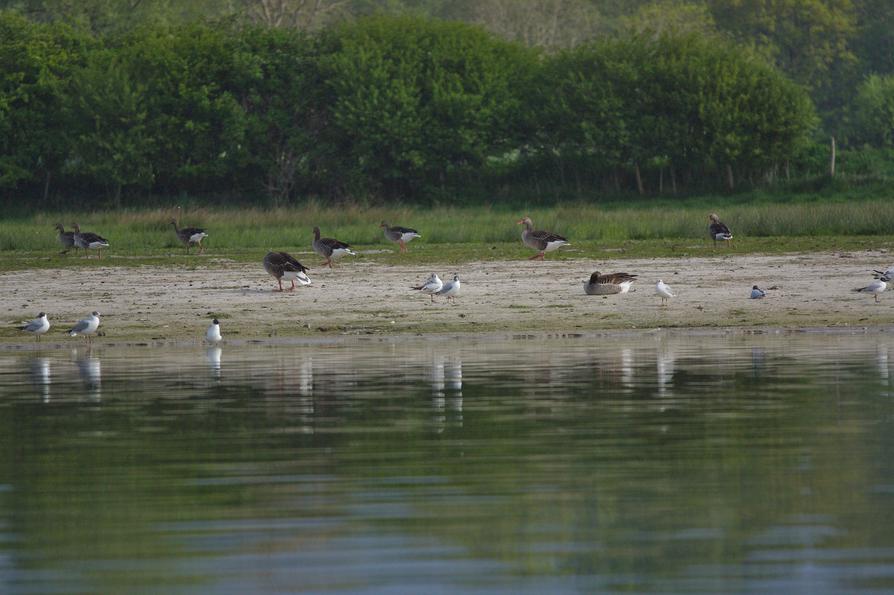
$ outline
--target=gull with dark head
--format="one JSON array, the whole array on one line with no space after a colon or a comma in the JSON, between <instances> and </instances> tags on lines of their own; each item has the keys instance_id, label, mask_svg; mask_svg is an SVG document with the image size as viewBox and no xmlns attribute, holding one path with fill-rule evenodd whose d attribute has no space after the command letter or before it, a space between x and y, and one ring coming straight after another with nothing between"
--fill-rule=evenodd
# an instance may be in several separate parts
<instances>
[{"instance_id":1,"label":"gull with dark head","mask_svg":"<svg viewBox=\"0 0 894 595\"><path fill-rule=\"evenodd\" d=\"M880 303L879 295L887 289L887 282L881 279L877 279L864 287L852 289L856 292L866 293L874 295L875 303Z\"/></svg>"},{"instance_id":2,"label":"gull with dark head","mask_svg":"<svg viewBox=\"0 0 894 595\"><path fill-rule=\"evenodd\" d=\"M662 301L662 305L666 306L669 298L676 297L669 286L659 279L656 285L656 294L660 296Z\"/></svg>"},{"instance_id":3,"label":"gull with dark head","mask_svg":"<svg viewBox=\"0 0 894 595\"><path fill-rule=\"evenodd\" d=\"M750 296L751 299L760 299L766 297L766 292L758 287L756 284L752 288Z\"/></svg>"},{"instance_id":4,"label":"gull with dark head","mask_svg":"<svg viewBox=\"0 0 894 595\"><path fill-rule=\"evenodd\" d=\"M90 315L76 323L72 328L67 331L69 335L73 337L79 335L84 335L89 343L92 339L92 335L96 333L100 323L100 313L94 310Z\"/></svg>"},{"instance_id":5,"label":"gull with dark head","mask_svg":"<svg viewBox=\"0 0 894 595\"><path fill-rule=\"evenodd\" d=\"M432 303L434 300L434 295L442 289L443 283L437 274L433 272L423 283L418 286L411 287L411 289L420 291L425 294L430 294Z\"/></svg>"},{"instance_id":6,"label":"gull with dark head","mask_svg":"<svg viewBox=\"0 0 894 595\"><path fill-rule=\"evenodd\" d=\"M220 324L218 319L214 318L209 326L206 331L205 338L207 342L215 344L220 342L222 340L222 336L220 330Z\"/></svg>"},{"instance_id":7,"label":"gull with dark head","mask_svg":"<svg viewBox=\"0 0 894 595\"><path fill-rule=\"evenodd\" d=\"M445 282L441 289L434 294L439 295L446 297L448 302L453 299L455 304L455 298L460 292L461 284L457 274L455 274L452 281Z\"/></svg>"},{"instance_id":8,"label":"gull with dark head","mask_svg":"<svg viewBox=\"0 0 894 595\"><path fill-rule=\"evenodd\" d=\"M42 335L49 331L51 325L46 315L44 312L40 312L37 318L18 328L21 330L34 334L38 342Z\"/></svg>"}]
</instances>

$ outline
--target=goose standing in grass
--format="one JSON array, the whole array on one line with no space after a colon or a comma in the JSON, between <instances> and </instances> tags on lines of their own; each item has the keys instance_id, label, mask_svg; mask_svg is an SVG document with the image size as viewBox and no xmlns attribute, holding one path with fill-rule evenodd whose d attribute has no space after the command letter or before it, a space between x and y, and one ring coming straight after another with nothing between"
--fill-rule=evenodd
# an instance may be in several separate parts
<instances>
[{"instance_id":1,"label":"goose standing in grass","mask_svg":"<svg viewBox=\"0 0 894 595\"><path fill-rule=\"evenodd\" d=\"M50 323L45 312L40 312L37 318L18 328L21 330L34 334L37 341L40 341L41 335L45 334L50 328Z\"/></svg>"},{"instance_id":2,"label":"goose standing in grass","mask_svg":"<svg viewBox=\"0 0 894 595\"><path fill-rule=\"evenodd\" d=\"M524 226L522 233L522 240L525 245L538 251L538 254L529 258L529 260L544 260L545 253L556 250L560 247L569 243L566 238L552 232L540 230L535 230L531 219L526 215L516 223Z\"/></svg>"},{"instance_id":3,"label":"goose standing in grass","mask_svg":"<svg viewBox=\"0 0 894 595\"><path fill-rule=\"evenodd\" d=\"M97 234L90 232L81 232L78 224L73 222L72 226L74 230L73 235L74 245L85 250L85 255L89 257L88 250L95 249L98 251L98 256L101 260L102 248L109 248L109 242Z\"/></svg>"},{"instance_id":4,"label":"goose standing in grass","mask_svg":"<svg viewBox=\"0 0 894 595\"><path fill-rule=\"evenodd\" d=\"M97 332L100 322L100 312L94 311L87 317L77 322L72 328L67 331L69 335L73 337L79 335L85 336L89 343L92 339L92 336Z\"/></svg>"},{"instance_id":5,"label":"goose standing in grass","mask_svg":"<svg viewBox=\"0 0 894 595\"><path fill-rule=\"evenodd\" d=\"M628 293L637 276L621 272L601 275L597 270L590 276L589 280L583 282L585 293L589 295L599 295L622 294Z\"/></svg>"},{"instance_id":6,"label":"goose standing in grass","mask_svg":"<svg viewBox=\"0 0 894 595\"><path fill-rule=\"evenodd\" d=\"M669 298L676 297L669 286L659 279L656 285L656 294L660 296L662 301L662 305L666 306Z\"/></svg>"},{"instance_id":7,"label":"goose standing in grass","mask_svg":"<svg viewBox=\"0 0 894 595\"><path fill-rule=\"evenodd\" d=\"M400 247L400 252L407 252L406 244L416 238L421 237L417 230L400 226L389 226L384 220L379 226L383 228L385 237L390 241L398 243Z\"/></svg>"},{"instance_id":8,"label":"goose standing in grass","mask_svg":"<svg viewBox=\"0 0 894 595\"><path fill-rule=\"evenodd\" d=\"M723 241L730 242L730 246L733 238L732 234L728 227L719 219L718 215L713 213L709 215L709 233L714 243L715 248L718 241Z\"/></svg>"},{"instance_id":9,"label":"goose standing in grass","mask_svg":"<svg viewBox=\"0 0 894 595\"><path fill-rule=\"evenodd\" d=\"M879 296L887 289L887 282L881 279L877 279L864 287L855 289L852 291L873 294L876 303L880 302Z\"/></svg>"},{"instance_id":10,"label":"goose standing in grass","mask_svg":"<svg viewBox=\"0 0 894 595\"><path fill-rule=\"evenodd\" d=\"M291 280L291 285L289 291L295 290L296 285L296 281L303 286L310 285L311 281L306 274L307 268L286 252L270 252L263 258L263 264L266 271L278 281L279 287L278 291L283 292L282 279Z\"/></svg>"},{"instance_id":11,"label":"goose standing in grass","mask_svg":"<svg viewBox=\"0 0 894 595\"><path fill-rule=\"evenodd\" d=\"M57 238L63 249L59 254L65 254L73 248L77 249L74 240L74 232L70 231L66 232L62 224L60 223L55 224L55 228L58 232Z\"/></svg>"},{"instance_id":12,"label":"goose standing in grass","mask_svg":"<svg viewBox=\"0 0 894 595\"><path fill-rule=\"evenodd\" d=\"M441 289L434 294L437 295L445 296L448 302L453 299L455 305L455 297L460 293L461 284L457 274L455 274L452 281L444 282Z\"/></svg>"},{"instance_id":13,"label":"goose standing in grass","mask_svg":"<svg viewBox=\"0 0 894 595\"><path fill-rule=\"evenodd\" d=\"M332 238L321 238L319 227L313 227L314 239L312 245L314 251L319 255L326 259L322 264L332 268L332 261L337 260L347 254L356 255L350 248L349 244L340 241Z\"/></svg>"},{"instance_id":14,"label":"goose standing in grass","mask_svg":"<svg viewBox=\"0 0 894 595\"><path fill-rule=\"evenodd\" d=\"M219 343L222 339L219 320L216 318L214 318L209 326L206 331L205 340L210 343Z\"/></svg>"},{"instance_id":15,"label":"goose standing in grass","mask_svg":"<svg viewBox=\"0 0 894 595\"><path fill-rule=\"evenodd\" d=\"M756 284L752 288L750 296L751 299L761 299L766 296L766 292L758 287Z\"/></svg>"},{"instance_id":16,"label":"goose standing in grass","mask_svg":"<svg viewBox=\"0 0 894 595\"><path fill-rule=\"evenodd\" d=\"M192 227L179 228L176 219L172 218L170 222L173 226L178 239L185 245L187 254L189 253L190 246L198 246L200 255L203 251L202 240L208 236L208 235L204 229Z\"/></svg>"},{"instance_id":17,"label":"goose standing in grass","mask_svg":"<svg viewBox=\"0 0 894 595\"><path fill-rule=\"evenodd\" d=\"M437 274L433 272L428 279L418 286L411 287L411 289L421 291L422 293L429 294L433 303L434 299L434 295L442 289L443 283Z\"/></svg>"}]
</instances>

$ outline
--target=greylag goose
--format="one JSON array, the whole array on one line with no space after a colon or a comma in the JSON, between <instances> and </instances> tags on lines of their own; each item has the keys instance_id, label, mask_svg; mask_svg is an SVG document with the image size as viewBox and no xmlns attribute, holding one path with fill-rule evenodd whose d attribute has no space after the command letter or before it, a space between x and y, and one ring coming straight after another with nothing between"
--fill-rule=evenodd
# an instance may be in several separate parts
<instances>
[{"instance_id":1,"label":"greylag goose","mask_svg":"<svg viewBox=\"0 0 894 595\"><path fill-rule=\"evenodd\" d=\"M18 329L31 333L35 335L37 341L39 341L41 336L47 332L51 326L46 314L44 312L40 312L38 317L22 326Z\"/></svg>"},{"instance_id":2,"label":"greylag goose","mask_svg":"<svg viewBox=\"0 0 894 595\"><path fill-rule=\"evenodd\" d=\"M385 237L390 241L398 243L400 247L400 252L407 252L406 244L416 238L421 237L417 230L400 226L389 226L384 220L379 226L383 228Z\"/></svg>"},{"instance_id":3,"label":"greylag goose","mask_svg":"<svg viewBox=\"0 0 894 595\"><path fill-rule=\"evenodd\" d=\"M566 238L551 232L540 230L534 230L533 224L530 218L526 216L516 223L524 225L524 229L522 233L522 240L525 245L538 251L538 254L528 259L530 260L544 260L545 252L556 250L560 247L569 243Z\"/></svg>"},{"instance_id":4,"label":"greylag goose","mask_svg":"<svg viewBox=\"0 0 894 595\"><path fill-rule=\"evenodd\" d=\"M74 232L70 231L66 232L62 224L60 223L55 224L55 228L58 232L57 238L63 249L59 254L66 254L69 250L73 248L77 249L74 240Z\"/></svg>"},{"instance_id":5,"label":"greylag goose","mask_svg":"<svg viewBox=\"0 0 894 595\"><path fill-rule=\"evenodd\" d=\"M214 318L209 326L206 331L205 338L209 343L217 343L221 341L222 337L220 331L220 327L218 318Z\"/></svg>"},{"instance_id":6,"label":"greylag goose","mask_svg":"<svg viewBox=\"0 0 894 595\"><path fill-rule=\"evenodd\" d=\"M263 264L266 271L278 281L279 287L278 291L283 291L282 283L282 279L291 280L291 286L288 291L294 290L296 286L296 281L302 285L310 285L311 281L306 274L308 269L286 252L268 252L263 259Z\"/></svg>"},{"instance_id":7,"label":"greylag goose","mask_svg":"<svg viewBox=\"0 0 894 595\"><path fill-rule=\"evenodd\" d=\"M441 289L434 294L437 295L445 296L448 302L453 298L455 304L455 297L460 293L461 284L457 274L455 274L452 281L445 282Z\"/></svg>"},{"instance_id":8,"label":"greylag goose","mask_svg":"<svg viewBox=\"0 0 894 595\"><path fill-rule=\"evenodd\" d=\"M356 255L356 253L350 249L349 244L340 241L332 238L321 238L319 227L313 227L314 239L312 245L314 251L319 255L327 259L321 264L327 265L332 269L332 261L337 260L347 254Z\"/></svg>"},{"instance_id":9,"label":"greylag goose","mask_svg":"<svg viewBox=\"0 0 894 595\"><path fill-rule=\"evenodd\" d=\"M434 295L442 289L443 283L437 274L433 272L428 279L418 286L411 287L411 289L421 291L422 293L429 294L433 303L434 299Z\"/></svg>"},{"instance_id":10,"label":"greylag goose","mask_svg":"<svg viewBox=\"0 0 894 595\"><path fill-rule=\"evenodd\" d=\"M100 312L94 311L87 317L77 322L72 328L67 331L69 335L73 337L80 334L86 337L89 342L92 339L92 335L96 333L100 323Z\"/></svg>"},{"instance_id":11,"label":"greylag goose","mask_svg":"<svg viewBox=\"0 0 894 595\"><path fill-rule=\"evenodd\" d=\"M879 295L887 289L887 282L881 279L877 279L865 287L855 289L852 291L873 294L875 299L876 303L880 302Z\"/></svg>"},{"instance_id":12,"label":"greylag goose","mask_svg":"<svg viewBox=\"0 0 894 595\"><path fill-rule=\"evenodd\" d=\"M179 228L176 219L172 218L170 222L173 226L178 239L186 246L187 255L189 251L190 246L196 245L199 249L199 255L203 252L202 240L208 236L208 235L204 229L192 227Z\"/></svg>"},{"instance_id":13,"label":"greylag goose","mask_svg":"<svg viewBox=\"0 0 894 595\"><path fill-rule=\"evenodd\" d=\"M81 232L78 224L73 222L72 226L74 230L73 240L76 247L85 249L85 255L88 255L88 249L97 249L99 258L101 259L102 249L109 247L109 242L97 234L90 232Z\"/></svg>"},{"instance_id":14,"label":"greylag goose","mask_svg":"<svg viewBox=\"0 0 894 595\"><path fill-rule=\"evenodd\" d=\"M756 284L752 288L750 296L751 299L760 299L766 297L766 292L758 287Z\"/></svg>"},{"instance_id":15,"label":"greylag goose","mask_svg":"<svg viewBox=\"0 0 894 595\"><path fill-rule=\"evenodd\" d=\"M719 219L718 215L712 213L709 216L709 234L714 242L715 248L718 241L722 241L731 242L733 235L727 226Z\"/></svg>"},{"instance_id":16,"label":"greylag goose","mask_svg":"<svg viewBox=\"0 0 894 595\"><path fill-rule=\"evenodd\" d=\"M589 280L583 282L585 293L589 295L600 295L623 294L627 293L634 282L637 276L625 273L614 273L601 275L597 270L590 276Z\"/></svg>"},{"instance_id":17,"label":"greylag goose","mask_svg":"<svg viewBox=\"0 0 894 595\"><path fill-rule=\"evenodd\" d=\"M660 296L662 301L662 305L666 305L669 298L676 297L669 286L659 279L656 285L656 293Z\"/></svg>"}]
</instances>

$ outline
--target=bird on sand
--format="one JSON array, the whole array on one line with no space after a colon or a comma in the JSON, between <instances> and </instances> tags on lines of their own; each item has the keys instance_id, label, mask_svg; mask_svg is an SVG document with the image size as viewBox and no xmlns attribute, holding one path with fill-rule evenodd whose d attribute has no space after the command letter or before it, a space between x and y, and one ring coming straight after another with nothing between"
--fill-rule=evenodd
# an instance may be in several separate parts
<instances>
[{"instance_id":1,"label":"bird on sand","mask_svg":"<svg viewBox=\"0 0 894 595\"><path fill-rule=\"evenodd\" d=\"M676 297L669 286L659 279L655 286L656 292L661 298L663 306L666 306L669 298Z\"/></svg>"},{"instance_id":2,"label":"bird on sand","mask_svg":"<svg viewBox=\"0 0 894 595\"><path fill-rule=\"evenodd\" d=\"M406 244L416 238L421 237L417 230L400 226L390 226L384 221L379 225L384 231L385 237L389 240L398 243L400 247L399 252L407 252Z\"/></svg>"},{"instance_id":3,"label":"bird on sand","mask_svg":"<svg viewBox=\"0 0 894 595\"><path fill-rule=\"evenodd\" d=\"M209 326L206 331L205 340L210 343L216 343L221 342L222 338L220 330L220 324L218 319L214 318Z\"/></svg>"},{"instance_id":4,"label":"bird on sand","mask_svg":"<svg viewBox=\"0 0 894 595\"><path fill-rule=\"evenodd\" d=\"M286 252L268 252L263 259L263 264L266 271L278 281L279 287L278 291L283 291L282 284L282 279L291 280L291 285L289 291L295 290L296 282L302 286L311 285L311 280L306 274L307 268Z\"/></svg>"},{"instance_id":5,"label":"bird on sand","mask_svg":"<svg viewBox=\"0 0 894 595\"><path fill-rule=\"evenodd\" d=\"M347 254L352 255L357 255L354 251L350 249L350 245L333 238L321 238L319 227L313 227L314 239L312 243L312 247L315 252L326 259L322 264L332 268L332 261L340 258Z\"/></svg>"},{"instance_id":6,"label":"bird on sand","mask_svg":"<svg viewBox=\"0 0 894 595\"><path fill-rule=\"evenodd\" d=\"M45 312L40 312L37 318L19 327L19 329L35 335L37 341L39 341L42 335L46 333L50 328L50 323Z\"/></svg>"},{"instance_id":7,"label":"bird on sand","mask_svg":"<svg viewBox=\"0 0 894 595\"><path fill-rule=\"evenodd\" d=\"M622 294L628 293L637 276L621 272L620 273L601 274L597 271L592 273L588 281L583 282L585 293L589 295L599 295Z\"/></svg>"},{"instance_id":8,"label":"bird on sand","mask_svg":"<svg viewBox=\"0 0 894 595\"><path fill-rule=\"evenodd\" d=\"M548 231L540 230L535 230L531 219L527 215L516 223L524 226L522 233L522 240L525 245L539 252L537 254L529 258L529 260L544 260L545 253L556 250L562 246L569 244L567 239L557 234Z\"/></svg>"},{"instance_id":9,"label":"bird on sand","mask_svg":"<svg viewBox=\"0 0 894 595\"><path fill-rule=\"evenodd\" d=\"M437 274L433 272L421 285L411 287L411 289L420 291L431 296L431 301L434 302L434 295L442 289L443 283Z\"/></svg>"},{"instance_id":10,"label":"bird on sand","mask_svg":"<svg viewBox=\"0 0 894 595\"><path fill-rule=\"evenodd\" d=\"M445 282L441 289L434 294L437 295L445 296L448 302L453 298L455 304L455 297L460 293L461 284L457 273L455 274L452 281Z\"/></svg>"},{"instance_id":11,"label":"bird on sand","mask_svg":"<svg viewBox=\"0 0 894 595\"><path fill-rule=\"evenodd\" d=\"M70 336L74 336L81 335L85 336L88 342L92 341L92 336L96 333L100 323L100 313L94 310L90 315L76 323L72 328L67 331Z\"/></svg>"},{"instance_id":12,"label":"bird on sand","mask_svg":"<svg viewBox=\"0 0 894 595\"><path fill-rule=\"evenodd\" d=\"M752 288L750 296L751 299L760 299L766 297L766 292L758 287L756 284Z\"/></svg>"},{"instance_id":13,"label":"bird on sand","mask_svg":"<svg viewBox=\"0 0 894 595\"><path fill-rule=\"evenodd\" d=\"M864 287L852 289L853 291L858 292L873 294L876 303L880 302L879 296L887 289L887 282L881 279L877 279Z\"/></svg>"}]
</instances>

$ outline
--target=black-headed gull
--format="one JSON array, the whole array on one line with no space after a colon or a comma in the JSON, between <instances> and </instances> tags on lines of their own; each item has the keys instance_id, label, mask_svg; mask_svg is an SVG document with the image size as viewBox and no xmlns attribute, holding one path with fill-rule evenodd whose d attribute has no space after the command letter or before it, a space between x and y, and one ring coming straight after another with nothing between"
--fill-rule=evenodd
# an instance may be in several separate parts
<instances>
[{"instance_id":1,"label":"black-headed gull","mask_svg":"<svg viewBox=\"0 0 894 595\"><path fill-rule=\"evenodd\" d=\"M765 291L761 289L755 284L752 288L750 296L751 299L760 299L765 297L766 293Z\"/></svg>"},{"instance_id":2,"label":"black-headed gull","mask_svg":"<svg viewBox=\"0 0 894 595\"><path fill-rule=\"evenodd\" d=\"M876 302L879 303L879 295L887 289L887 283L883 280L879 279L872 282L868 285L864 287L855 289L852 291L873 294Z\"/></svg>"},{"instance_id":3,"label":"black-headed gull","mask_svg":"<svg viewBox=\"0 0 894 595\"><path fill-rule=\"evenodd\" d=\"M100 312L94 311L87 317L77 322L72 328L67 331L69 335L73 337L78 335L82 335L86 337L89 342L92 338L92 336L96 333L100 323Z\"/></svg>"},{"instance_id":4,"label":"black-headed gull","mask_svg":"<svg viewBox=\"0 0 894 595\"><path fill-rule=\"evenodd\" d=\"M431 296L431 300L433 303L434 295L442 289L443 283L437 274L433 272L428 279L418 286L411 287L411 289L420 291Z\"/></svg>"},{"instance_id":5,"label":"black-headed gull","mask_svg":"<svg viewBox=\"0 0 894 595\"><path fill-rule=\"evenodd\" d=\"M435 294L443 296L448 300L453 299L455 304L455 297L460 293L461 284L457 274L455 274L452 281L449 281L443 284L442 288Z\"/></svg>"},{"instance_id":6,"label":"black-headed gull","mask_svg":"<svg viewBox=\"0 0 894 595\"><path fill-rule=\"evenodd\" d=\"M662 301L662 305L666 305L669 298L676 297L669 286L665 284L662 280L658 280L655 287L656 293L660 296Z\"/></svg>"},{"instance_id":7,"label":"black-headed gull","mask_svg":"<svg viewBox=\"0 0 894 595\"><path fill-rule=\"evenodd\" d=\"M220 324L218 319L214 318L209 326L206 331L205 338L209 343L216 343L221 342L222 338L220 330Z\"/></svg>"},{"instance_id":8,"label":"black-headed gull","mask_svg":"<svg viewBox=\"0 0 894 595\"><path fill-rule=\"evenodd\" d=\"M37 340L39 341L41 336L47 332L51 326L46 314L44 312L40 312L37 318L18 328L21 330L34 334Z\"/></svg>"}]
</instances>

